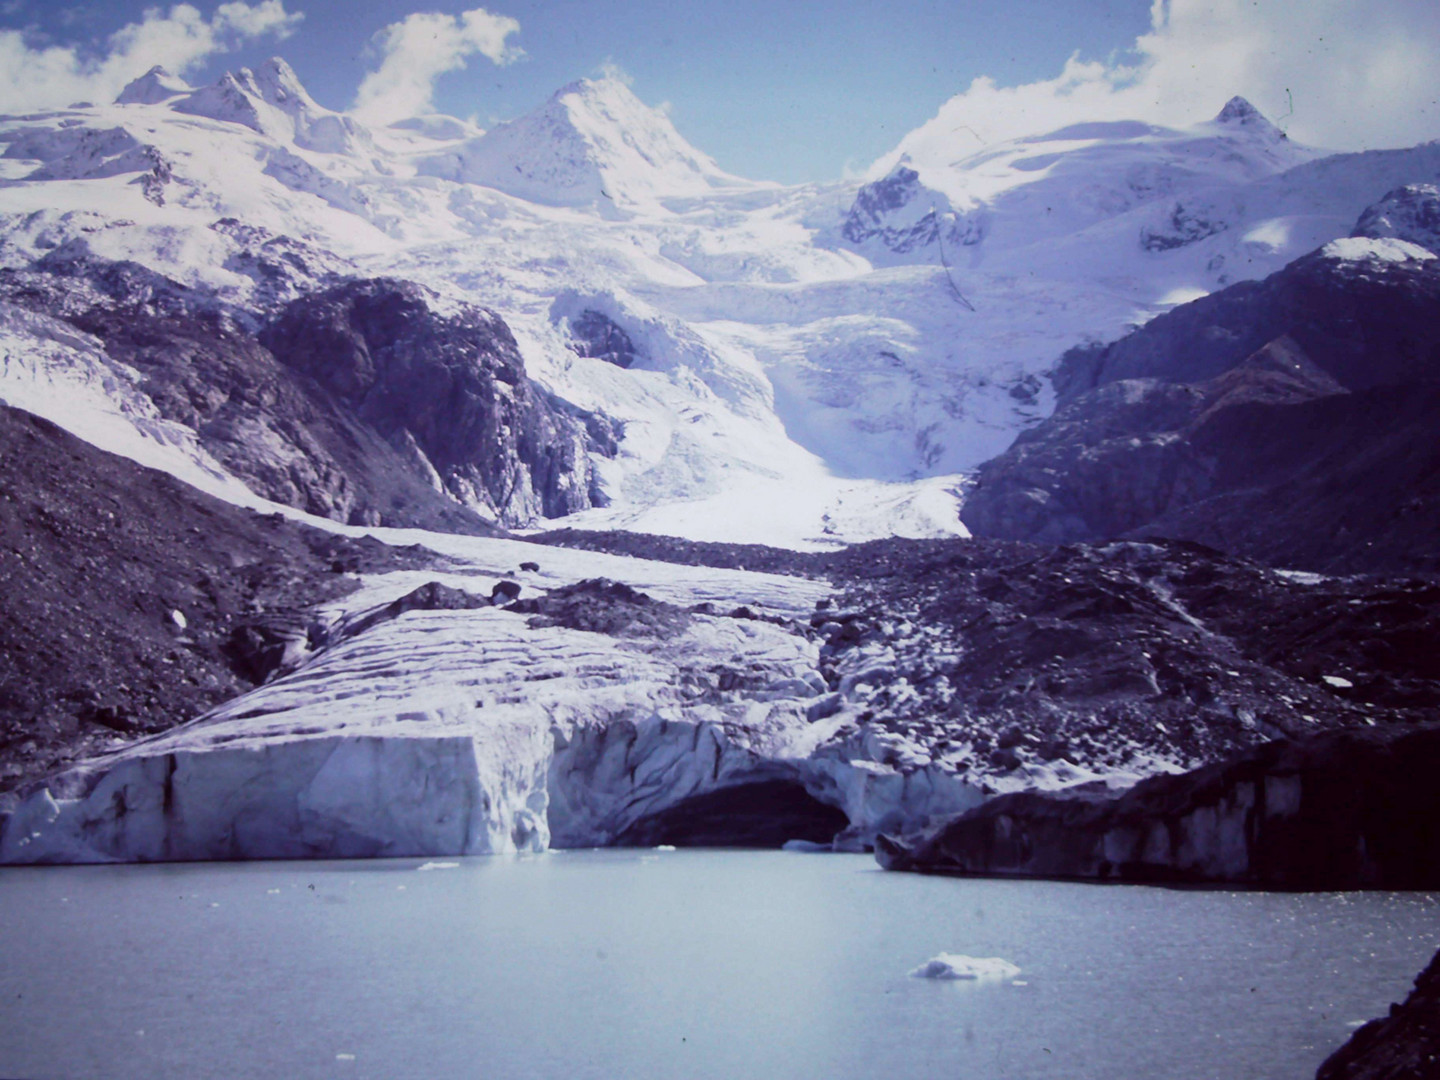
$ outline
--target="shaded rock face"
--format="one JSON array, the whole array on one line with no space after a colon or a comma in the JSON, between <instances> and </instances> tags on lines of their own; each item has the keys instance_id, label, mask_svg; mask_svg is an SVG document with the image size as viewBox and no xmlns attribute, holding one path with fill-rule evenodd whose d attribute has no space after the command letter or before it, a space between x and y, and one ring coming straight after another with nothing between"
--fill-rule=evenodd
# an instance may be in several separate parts
<instances>
[{"instance_id":1,"label":"shaded rock face","mask_svg":"<svg viewBox=\"0 0 1440 1080\"><path fill-rule=\"evenodd\" d=\"M1279 337L1288 335L1314 364L1348 390L1440 379L1440 269L1435 260L1385 262L1333 258L1322 251L1303 257L1261 282L1243 282L1166 312L1110 346L1073 348L1061 358L1054 377L1058 405L1062 405L1097 387L1126 379L1154 377L1172 382L1193 383L1215 378Z\"/></svg>"},{"instance_id":2,"label":"shaded rock face","mask_svg":"<svg viewBox=\"0 0 1440 1080\"><path fill-rule=\"evenodd\" d=\"M985 231L983 218L962 218L952 213L948 198L922 185L917 171L901 163L886 176L859 189L841 229L842 236L852 244L861 245L877 242L897 254L905 255L938 242L958 247L978 244L984 239Z\"/></svg>"},{"instance_id":3,"label":"shaded rock face","mask_svg":"<svg viewBox=\"0 0 1440 1080\"><path fill-rule=\"evenodd\" d=\"M1440 952L1416 979L1414 988L1404 1003L1392 1005L1388 1016L1369 1022L1355 1032L1347 1043L1328 1058L1317 1071L1316 1080L1428 1080L1440 1074Z\"/></svg>"},{"instance_id":4,"label":"shaded rock face","mask_svg":"<svg viewBox=\"0 0 1440 1080\"><path fill-rule=\"evenodd\" d=\"M1440 188L1432 184L1415 184L1395 189L1362 213L1351 235L1357 237L1400 239L1414 243L1440 255Z\"/></svg>"},{"instance_id":5,"label":"shaded rock face","mask_svg":"<svg viewBox=\"0 0 1440 1080\"><path fill-rule=\"evenodd\" d=\"M999 797L919 838L877 843L877 858L890 869L1107 880L1239 883L1276 888L1323 889L1422 889L1440 887L1440 790L1432 781L1440 762L1440 728L1402 733L1329 733L1302 741L1269 743L1229 761L1181 775L1152 778L1116 799L1084 791L1065 797L1029 792Z\"/></svg>"},{"instance_id":6,"label":"shaded rock face","mask_svg":"<svg viewBox=\"0 0 1440 1080\"><path fill-rule=\"evenodd\" d=\"M570 329L576 353L581 356L601 359L626 369L632 366L637 358L637 351L632 341L623 329L603 314L587 308L576 318L570 321Z\"/></svg>"},{"instance_id":7,"label":"shaded rock face","mask_svg":"<svg viewBox=\"0 0 1440 1080\"><path fill-rule=\"evenodd\" d=\"M350 541L221 503L165 475L95 449L43 420L0 405L0 792L11 790L70 761L186 721L260 682L280 657L266 651L305 638L309 607L345 594L354 586L344 572L407 567L418 559L371 541Z\"/></svg>"},{"instance_id":8,"label":"shaded rock face","mask_svg":"<svg viewBox=\"0 0 1440 1080\"><path fill-rule=\"evenodd\" d=\"M386 440L430 465L448 494L462 504L509 525L595 506L601 497L588 465L587 450L615 451L594 420L548 396L527 379L514 337L498 315L473 308L445 316L433 311L420 287L391 279L348 283L293 302L258 338L288 368L315 381Z\"/></svg>"},{"instance_id":9,"label":"shaded rock face","mask_svg":"<svg viewBox=\"0 0 1440 1080\"><path fill-rule=\"evenodd\" d=\"M290 303L262 330L262 317L187 288L135 264L100 260L80 251L55 251L27 271L0 271L0 296L18 306L58 317L99 338L111 360L140 372L142 389L163 416L195 431L202 447L257 494L334 520L477 533L591 505L600 497L586 452L613 452L614 442L603 422L545 394L526 379L512 336L497 316L471 308L449 317L432 312L420 288L400 282L354 281ZM296 246L245 233L244 263L231 267L257 280L256 299L278 302L317 281L337 280L337 267ZM245 227L221 222L228 236Z\"/></svg>"},{"instance_id":10,"label":"shaded rock face","mask_svg":"<svg viewBox=\"0 0 1440 1080\"><path fill-rule=\"evenodd\" d=\"M1259 284L1243 283L1162 316L1110 347L1066 353L1054 378L1061 397L1055 415L1020 436L1008 451L982 466L961 517L975 535L1060 543L1152 534L1191 539L1266 562L1326 572L1432 571L1440 567L1433 539L1440 524L1440 449L1431 435L1440 421L1440 274L1427 262L1359 263L1312 255Z\"/></svg>"}]
</instances>

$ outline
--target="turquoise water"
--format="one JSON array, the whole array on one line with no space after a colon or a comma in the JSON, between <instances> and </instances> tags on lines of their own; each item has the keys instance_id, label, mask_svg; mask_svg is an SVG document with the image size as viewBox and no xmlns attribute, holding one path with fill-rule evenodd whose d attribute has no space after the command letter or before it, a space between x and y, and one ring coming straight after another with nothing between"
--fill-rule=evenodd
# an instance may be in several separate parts
<instances>
[{"instance_id":1,"label":"turquoise water","mask_svg":"<svg viewBox=\"0 0 1440 1080\"><path fill-rule=\"evenodd\" d=\"M1399 999L1440 941L1440 906L1431 894L1268 894L934 878L878 872L869 857L726 851L601 851L459 861L457 866L420 872L421 860L0 869L0 1077L137 1077L834 1078L894 1076L1004 1078L1303 1078L1362 1021ZM1023 970L1016 984L946 983L910 978L909 971L940 951L1009 959Z\"/></svg>"}]
</instances>

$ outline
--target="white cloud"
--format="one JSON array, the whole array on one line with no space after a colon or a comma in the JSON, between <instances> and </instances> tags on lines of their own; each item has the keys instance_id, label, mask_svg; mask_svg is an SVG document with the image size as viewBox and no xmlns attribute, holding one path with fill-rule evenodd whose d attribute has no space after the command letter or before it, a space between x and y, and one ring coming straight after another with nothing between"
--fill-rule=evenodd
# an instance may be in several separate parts
<instances>
[{"instance_id":1,"label":"white cloud","mask_svg":"<svg viewBox=\"0 0 1440 1080\"><path fill-rule=\"evenodd\" d=\"M984 76L942 106L937 116L912 134L877 166L889 166L901 151L937 164L936 153L952 158L972 135L973 146L1046 131L1083 120L1135 119L1181 127L1213 116L1233 94L1245 96L1300 143L1349 150L1411 145L1440 136L1440 8L1431 0L1383 0L1365 5L1343 0L1153 0L1150 29L1125 56L1101 62L1072 57L1055 78L1014 87L1000 87Z\"/></svg>"},{"instance_id":2,"label":"white cloud","mask_svg":"<svg viewBox=\"0 0 1440 1080\"><path fill-rule=\"evenodd\" d=\"M506 43L508 38L521 30L517 20L477 8L455 16L439 13L414 13L376 33L374 41L382 57L379 67L365 76L357 91L353 111L367 122L381 124L431 111L434 83L440 75L464 67L467 56L478 53L499 66L521 58L523 51Z\"/></svg>"},{"instance_id":3,"label":"white cloud","mask_svg":"<svg viewBox=\"0 0 1440 1080\"><path fill-rule=\"evenodd\" d=\"M246 41L270 35L283 39L291 33L304 15L285 11L283 0L266 0L253 4L238 1L221 4L208 20L193 5L180 3L163 14L159 8L146 10L140 22L128 24L110 37L104 54L88 57L73 46L31 47L22 31L0 30L0 111L18 111L62 106L78 100L111 101L128 81L158 64L182 76L215 55Z\"/></svg>"}]
</instances>

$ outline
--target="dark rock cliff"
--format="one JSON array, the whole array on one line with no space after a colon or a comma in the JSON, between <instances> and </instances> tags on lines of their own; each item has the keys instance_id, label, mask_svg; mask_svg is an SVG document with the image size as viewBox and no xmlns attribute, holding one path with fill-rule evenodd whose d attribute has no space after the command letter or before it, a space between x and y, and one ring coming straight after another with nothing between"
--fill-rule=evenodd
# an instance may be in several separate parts
<instances>
[{"instance_id":1,"label":"dark rock cliff","mask_svg":"<svg viewBox=\"0 0 1440 1080\"><path fill-rule=\"evenodd\" d=\"M1413 990L1404 1003L1392 1005L1388 1016L1369 1022L1355 1032L1349 1041L1326 1060L1318 1070L1316 1080L1431 1080L1440 1075L1440 953L1416 979Z\"/></svg>"},{"instance_id":2,"label":"dark rock cliff","mask_svg":"<svg viewBox=\"0 0 1440 1080\"><path fill-rule=\"evenodd\" d=\"M604 422L548 395L527 378L512 335L499 316L473 307L442 314L419 286L391 280L352 280L290 302L267 326L258 314L235 308L132 263L107 262L79 252L56 252L24 271L0 271L0 299L62 319L100 339L110 358L141 373L141 388L165 417L195 430L204 449L261 496L335 520L478 533L592 506L600 499L588 453L614 453L614 438Z\"/></svg>"},{"instance_id":3,"label":"dark rock cliff","mask_svg":"<svg viewBox=\"0 0 1440 1080\"><path fill-rule=\"evenodd\" d=\"M1440 416L1440 261L1341 260L1315 253L1259 283L1243 283L1174 310L1108 347L1070 351L1054 375L1059 403L1054 416L1021 435L1008 451L982 466L961 517L976 536L1063 543L1155 535L1189 539L1277 565L1334 573L1434 571L1440 565L1440 446L1433 438Z\"/></svg>"},{"instance_id":4,"label":"dark rock cliff","mask_svg":"<svg viewBox=\"0 0 1440 1080\"><path fill-rule=\"evenodd\" d=\"M877 841L877 857L887 868L935 872L1075 878L1103 881L1215 882L1298 889L1424 889L1440 887L1440 789L1433 781L1440 764L1440 728L1402 732L1332 732L1304 740L1271 742L1230 760L1181 775L1150 778L1118 798L1091 791L1051 794L1028 792L999 797L919 838Z\"/></svg>"},{"instance_id":5,"label":"dark rock cliff","mask_svg":"<svg viewBox=\"0 0 1440 1080\"><path fill-rule=\"evenodd\" d=\"M588 464L587 450L614 453L613 439L601 423L547 395L525 376L523 360L508 326L495 313L469 307L449 315L436 312L418 285L386 279L350 282L292 302L258 337L285 367L317 383L399 451L429 466L454 500L508 525L567 514L597 504L601 498Z\"/></svg>"}]
</instances>

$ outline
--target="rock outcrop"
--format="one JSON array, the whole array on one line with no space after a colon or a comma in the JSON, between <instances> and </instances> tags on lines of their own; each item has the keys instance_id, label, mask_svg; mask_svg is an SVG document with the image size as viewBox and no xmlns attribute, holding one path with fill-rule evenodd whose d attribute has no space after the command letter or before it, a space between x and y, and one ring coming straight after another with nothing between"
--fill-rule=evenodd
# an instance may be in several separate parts
<instances>
[{"instance_id":1,"label":"rock outcrop","mask_svg":"<svg viewBox=\"0 0 1440 1080\"><path fill-rule=\"evenodd\" d=\"M1356 224L1351 236L1379 239L1392 238L1410 242L1440 255L1440 188L1433 184L1413 184L1394 189L1378 202L1365 210Z\"/></svg>"},{"instance_id":2,"label":"rock outcrop","mask_svg":"<svg viewBox=\"0 0 1440 1080\"><path fill-rule=\"evenodd\" d=\"M429 304L421 287L391 279L351 282L292 302L258 338L286 368L317 383L388 442L438 477L444 491L461 504L507 525L567 514L603 501L586 456L591 449L614 454L614 439L600 421L548 395L528 379L514 337L499 315L474 308L442 315Z\"/></svg>"},{"instance_id":3,"label":"rock outcrop","mask_svg":"<svg viewBox=\"0 0 1440 1080\"><path fill-rule=\"evenodd\" d=\"M1067 352L1054 376L1059 399L1055 415L1018 437L1010 449L981 467L961 517L977 536L1063 543L1155 535L1189 539L1277 565L1327 572L1433 571L1440 567L1432 539L1440 525L1440 454L1431 435L1440 421L1440 260L1401 240L1339 241L1259 283L1244 283L1176 309L1108 347Z\"/></svg>"},{"instance_id":4,"label":"rock outcrop","mask_svg":"<svg viewBox=\"0 0 1440 1080\"><path fill-rule=\"evenodd\" d=\"M1428 1080L1440 1074L1440 952L1417 977L1413 989L1405 1002L1392 1005L1388 1016L1369 1022L1355 1032L1347 1043L1328 1058L1318 1070L1316 1080Z\"/></svg>"},{"instance_id":5,"label":"rock outcrop","mask_svg":"<svg viewBox=\"0 0 1440 1080\"><path fill-rule=\"evenodd\" d=\"M883 837L877 841L877 859L889 869L950 873L1074 878L1100 881L1229 883L1286 889L1429 889L1440 887L1440 791L1432 781L1440 764L1440 728L1414 731L1328 733L1305 740L1272 742L1231 760L1178 776L1152 778L1117 798L1099 792L1077 791L1067 795L1021 793L997 798L923 836L911 839Z\"/></svg>"},{"instance_id":6,"label":"rock outcrop","mask_svg":"<svg viewBox=\"0 0 1440 1080\"><path fill-rule=\"evenodd\" d=\"M307 260L303 245L276 243L231 221L218 226L253 253L234 268L257 279L257 297L283 298L299 281L330 281L330 286L290 301L272 318L232 306L133 263L98 260L80 246L58 249L25 271L0 271L0 297L17 307L56 317L99 340L111 363L134 378L165 420L184 425L218 463L263 497L339 521L478 533L590 507L603 499L588 455L614 453L615 441L607 423L548 394L528 379L512 334L498 315L471 307L444 312L420 286L385 278L337 283L334 262Z\"/></svg>"}]
</instances>

